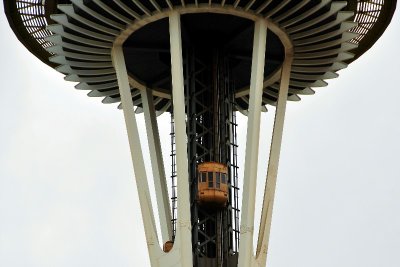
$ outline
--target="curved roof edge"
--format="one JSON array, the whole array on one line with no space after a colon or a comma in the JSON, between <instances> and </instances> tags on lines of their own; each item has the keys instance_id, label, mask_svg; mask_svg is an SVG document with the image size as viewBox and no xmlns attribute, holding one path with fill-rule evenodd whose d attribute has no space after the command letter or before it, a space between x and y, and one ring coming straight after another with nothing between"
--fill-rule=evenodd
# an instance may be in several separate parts
<instances>
[{"instance_id":1,"label":"curved roof edge","mask_svg":"<svg viewBox=\"0 0 400 267\"><path fill-rule=\"evenodd\" d=\"M359 47L350 52L355 54L354 58L353 58L346 63L350 63L356 60L372 47L376 43L386 30L392 19L395 11L396 10L397 0L390 1L385 1L385 2L378 18L378 19L374 25L368 32L368 33L362 40L357 46ZM357 6L360 1L348 1L348 5L347 7L349 11L353 11L357 10ZM354 20L355 15L352 19Z\"/></svg>"},{"instance_id":2,"label":"curved roof edge","mask_svg":"<svg viewBox=\"0 0 400 267\"><path fill-rule=\"evenodd\" d=\"M22 19L18 12L15 0L3 0L4 7L4 11L10 26L19 41L34 55L38 58L44 63L53 68L59 65L48 60L51 54L45 50L27 30L23 23ZM55 1L46 1L46 11L51 10L55 10ZM49 15L47 15L45 20L49 21ZM47 14L50 12L46 12Z\"/></svg>"},{"instance_id":3,"label":"curved roof edge","mask_svg":"<svg viewBox=\"0 0 400 267\"><path fill-rule=\"evenodd\" d=\"M53 68L58 65L48 60L51 54L44 49L28 31L25 26L17 9L15 0L3 0L4 10L10 26L21 43L33 54L46 64ZM347 61L346 63L351 63L362 55L371 48L374 44L383 34L391 21L395 11L397 3L397 0L389 1L385 1L382 9L376 22L372 28L368 30L368 32L365 36L359 43L359 47L351 51L351 52L355 54L354 58ZM54 22L49 18L50 14L57 13L56 3L65 3L70 1L62 0L57 0L55 1L45 1L45 18L49 25ZM350 0L348 2L347 11L353 11L356 15L358 5L360 2L356 0ZM44 29L47 25L42 25Z\"/></svg>"}]
</instances>

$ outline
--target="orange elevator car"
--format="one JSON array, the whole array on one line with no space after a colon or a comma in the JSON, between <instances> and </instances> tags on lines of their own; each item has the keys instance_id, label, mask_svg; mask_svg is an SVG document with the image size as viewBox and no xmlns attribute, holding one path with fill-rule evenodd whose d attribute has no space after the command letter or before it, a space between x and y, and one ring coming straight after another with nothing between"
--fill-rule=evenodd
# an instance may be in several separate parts
<instances>
[{"instance_id":1,"label":"orange elevator car","mask_svg":"<svg viewBox=\"0 0 400 267\"><path fill-rule=\"evenodd\" d=\"M227 203L228 199L228 169L226 165L220 163L214 162L206 162L198 164L198 191L197 200L200 205L214 207L225 207Z\"/></svg>"}]
</instances>

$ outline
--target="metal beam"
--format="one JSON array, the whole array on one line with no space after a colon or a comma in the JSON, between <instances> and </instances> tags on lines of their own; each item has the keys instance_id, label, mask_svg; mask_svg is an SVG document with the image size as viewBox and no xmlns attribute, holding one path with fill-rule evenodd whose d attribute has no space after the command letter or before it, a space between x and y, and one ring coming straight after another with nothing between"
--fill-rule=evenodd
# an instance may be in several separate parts
<instances>
[{"instance_id":1,"label":"metal beam","mask_svg":"<svg viewBox=\"0 0 400 267\"><path fill-rule=\"evenodd\" d=\"M140 141L138 129L130 89L122 46L118 45L114 45L112 52L112 59L116 72L123 109L129 144L134 171L139 199L145 233L150 259L152 266L156 266L155 255L159 248L153 211L150 196L147 178Z\"/></svg>"},{"instance_id":2,"label":"metal beam","mask_svg":"<svg viewBox=\"0 0 400 267\"><path fill-rule=\"evenodd\" d=\"M163 243L172 239L172 234L171 215L166 180L164 164L163 160L159 133L156 116L156 113L151 90L146 88L145 90L141 90L141 97L143 106L148 142L150 155L153 173L153 177L159 216L162 237Z\"/></svg>"},{"instance_id":3,"label":"metal beam","mask_svg":"<svg viewBox=\"0 0 400 267\"><path fill-rule=\"evenodd\" d=\"M260 19L255 22L251 76L250 88L249 111L247 130L246 152L245 161L243 190L242 209L240 232L240 242L238 267L250 267L254 261L253 245L254 225L254 219L257 172L260 124L263 85L267 29L267 25L265 19Z\"/></svg>"},{"instance_id":4,"label":"metal beam","mask_svg":"<svg viewBox=\"0 0 400 267\"><path fill-rule=\"evenodd\" d=\"M271 224L272 214L275 192L279 161L282 139L283 129L289 86L291 67L293 58L291 54L287 54L283 65L281 77L280 86L276 109L274 125L270 151L267 175L267 179L264 192L263 206L262 211L258 239L256 254L257 261L260 267L264 267L266 264L266 260L268 249Z\"/></svg>"},{"instance_id":5,"label":"metal beam","mask_svg":"<svg viewBox=\"0 0 400 267\"><path fill-rule=\"evenodd\" d=\"M186 129L185 104L184 87L183 66L182 51L181 28L180 14L176 11L172 11L169 16L170 45L171 53L172 90L173 110L174 114L176 137L177 178L177 186L178 208L176 238L174 246L180 249L181 263L182 266L192 266L193 262L192 257L191 226L190 213L190 196L189 191L188 168L187 143Z\"/></svg>"}]
</instances>

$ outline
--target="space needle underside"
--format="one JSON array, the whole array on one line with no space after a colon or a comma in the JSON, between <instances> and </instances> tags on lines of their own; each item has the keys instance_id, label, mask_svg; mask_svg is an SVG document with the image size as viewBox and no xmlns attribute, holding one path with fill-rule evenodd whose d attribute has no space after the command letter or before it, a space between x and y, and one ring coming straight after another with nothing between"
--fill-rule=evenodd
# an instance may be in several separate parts
<instances>
[{"instance_id":1,"label":"space needle underside","mask_svg":"<svg viewBox=\"0 0 400 267\"><path fill-rule=\"evenodd\" d=\"M390 22L396 6L396 1L266 0L210 0L206 1L164 0L108 0L12 1L4 0L5 11L10 24L18 38L31 52L48 65L65 75L65 80L77 82L76 89L87 90L90 97L103 97L102 103L118 103L124 113L151 266L238 267L266 266L269 237L286 106L287 101L300 101L299 95L313 95L315 88L327 86L326 80L337 78L337 73L369 49L380 37ZM275 117L259 231L254 233L257 171L261 112L267 111L267 105L275 106ZM172 113L172 209L169 200L156 116L163 112ZM137 113L144 113L161 229L161 238L157 234L136 119ZM241 207L238 202L239 197L236 130L236 110L248 116L246 148ZM257 244L253 250L253 240L256 234ZM162 250L158 243L166 244Z\"/></svg>"},{"instance_id":2,"label":"space needle underside","mask_svg":"<svg viewBox=\"0 0 400 267\"><path fill-rule=\"evenodd\" d=\"M167 0L137 1L41 1L37 0L21 1L4 0L5 11L11 26L19 39L29 50L47 64L66 74L66 80L78 81L77 89L88 90L91 97L103 97L103 103L116 103L121 101L117 88L115 72L111 62L111 48L113 43L128 34L127 43L140 44L133 48L126 47L125 52L130 73L135 104L141 106L139 91L143 86L152 89L156 102L156 110L164 111L170 109L171 90L169 81L162 71L168 72L168 64L163 64L162 59L152 61L151 67L164 67L152 75L146 75L146 70L139 67L157 57L162 58L164 53L168 53L168 43L163 40L159 43L140 43L140 37L146 33L151 34L151 27L158 32L157 26L165 30L159 34L168 35L164 23L169 11L173 9L183 14L199 14L198 24L203 19L208 20L205 14L202 19L201 13L230 14L242 22L235 30L232 24L232 33L252 35L252 30L248 23L256 17L264 17L285 31L294 44L294 54L288 100L299 101L299 95L307 95L315 93L312 89L328 85L324 80L337 77L336 71L345 67L353 60L365 52L380 36L390 21L396 6L396 1L312 1L171 1ZM267 56L262 105L275 105L279 86L279 73L282 62L282 51L269 55L272 51L267 48ZM235 92L238 108L245 111L248 105L248 77L239 77ZM246 49L241 48L231 55L241 62L236 68L236 74L244 73L244 69L249 69L251 43L246 43ZM194 22L189 16L182 16L182 21ZM240 40L232 40L231 47L240 44ZM138 61L130 63L130 58L136 58L141 55ZM184 34L183 41L190 37ZM293 17L301 12L302 16ZM56 3L62 4L58 9ZM271 45L277 43L269 40ZM271 34L270 39L276 38ZM97 20L93 18L100 15Z\"/></svg>"}]
</instances>

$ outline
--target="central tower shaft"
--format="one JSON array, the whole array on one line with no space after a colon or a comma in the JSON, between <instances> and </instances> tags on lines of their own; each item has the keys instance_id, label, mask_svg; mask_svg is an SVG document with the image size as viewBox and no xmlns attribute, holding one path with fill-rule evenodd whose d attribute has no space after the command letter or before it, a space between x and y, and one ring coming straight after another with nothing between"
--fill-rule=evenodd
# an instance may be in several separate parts
<instances>
[{"instance_id":1,"label":"central tower shaft","mask_svg":"<svg viewBox=\"0 0 400 267\"><path fill-rule=\"evenodd\" d=\"M189 48L185 52L185 84L187 123L189 174L191 205L192 238L194 266L198 267L219 266L235 266L238 240L238 221L234 219L239 217L237 206L234 202L238 195L236 161L236 142L234 106L234 86L230 77L229 58L223 49L203 45ZM224 207L216 207L212 205L206 205L199 203L198 198L199 190L198 165L206 162L221 163L228 167L227 183L228 187L228 200Z\"/></svg>"}]
</instances>

